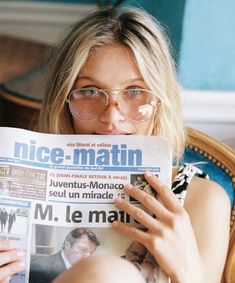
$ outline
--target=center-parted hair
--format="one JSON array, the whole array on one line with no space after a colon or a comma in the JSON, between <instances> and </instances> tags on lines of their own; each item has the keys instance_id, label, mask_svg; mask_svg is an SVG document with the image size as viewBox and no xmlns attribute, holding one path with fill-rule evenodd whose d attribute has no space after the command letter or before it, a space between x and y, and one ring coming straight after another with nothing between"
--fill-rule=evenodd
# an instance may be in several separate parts
<instances>
[{"instance_id":1,"label":"center-parted hair","mask_svg":"<svg viewBox=\"0 0 235 283\"><path fill-rule=\"evenodd\" d=\"M152 134L162 136L167 138L172 149L174 158L179 160L185 145L185 133L182 120L181 108L175 68L174 62L170 53L169 42L162 29L161 25L151 16L141 9L135 8L105 8L87 15L73 26L58 48L53 60L50 78L49 77L47 92L43 103L43 107L40 114L39 127L39 131L50 133L58 133L65 134L74 133L71 114L66 103L66 99L73 88L74 83L80 71L92 50L108 44L116 43L124 45L130 48L133 54L140 72L146 84L161 101L154 118L154 128Z\"/></svg>"},{"instance_id":2,"label":"center-parted hair","mask_svg":"<svg viewBox=\"0 0 235 283\"><path fill-rule=\"evenodd\" d=\"M63 250L65 247L65 243L68 242L70 243L70 246L73 246L82 236L87 235L88 238L96 247L100 245L100 243L95 234L90 230L86 228L76 228L70 232L66 237L63 244Z\"/></svg>"}]
</instances>

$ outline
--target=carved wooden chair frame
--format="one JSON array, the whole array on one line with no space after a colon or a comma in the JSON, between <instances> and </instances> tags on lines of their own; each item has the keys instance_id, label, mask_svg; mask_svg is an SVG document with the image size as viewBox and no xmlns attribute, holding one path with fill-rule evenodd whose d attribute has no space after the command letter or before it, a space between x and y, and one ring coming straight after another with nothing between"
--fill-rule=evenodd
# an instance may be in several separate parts
<instances>
[{"instance_id":1,"label":"carved wooden chair frame","mask_svg":"<svg viewBox=\"0 0 235 283\"><path fill-rule=\"evenodd\" d=\"M206 159L213 163L223 171L228 177L231 182L230 184L233 191L233 202L231 214L230 229L230 238L228 251L227 258L221 283L235 283L235 204L234 200L235 188L235 152L231 149L225 145L211 137L197 130L187 127L188 139L188 150L198 153Z\"/></svg>"}]
</instances>

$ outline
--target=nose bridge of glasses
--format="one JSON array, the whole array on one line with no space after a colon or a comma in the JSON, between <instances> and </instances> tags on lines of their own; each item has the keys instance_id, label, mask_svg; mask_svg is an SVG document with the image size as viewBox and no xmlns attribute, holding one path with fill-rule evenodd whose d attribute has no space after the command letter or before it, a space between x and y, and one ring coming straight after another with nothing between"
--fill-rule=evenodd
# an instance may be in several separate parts
<instances>
[{"instance_id":1,"label":"nose bridge of glasses","mask_svg":"<svg viewBox=\"0 0 235 283\"><path fill-rule=\"evenodd\" d=\"M105 92L107 99L107 105L108 105L113 102L114 102L115 105L118 105L118 95L123 91L119 90L106 90Z\"/></svg>"},{"instance_id":2,"label":"nose bridge of glasses","mask_svg":"<svg viewBox=\"0 0 235 283\"><path fill-rule=\"evenodd\" d=\"M125 116L121 108L123 107L121 106L120 106L118 101L117 98L118 94L122 91L117 90L113 91L114 90L107 90L109 91L104 91L106 96L106 104L101 115L101 119L104 120L108 120L109 122L113 122L119 120L123 120Z\"/></svg>"}]
</instances>

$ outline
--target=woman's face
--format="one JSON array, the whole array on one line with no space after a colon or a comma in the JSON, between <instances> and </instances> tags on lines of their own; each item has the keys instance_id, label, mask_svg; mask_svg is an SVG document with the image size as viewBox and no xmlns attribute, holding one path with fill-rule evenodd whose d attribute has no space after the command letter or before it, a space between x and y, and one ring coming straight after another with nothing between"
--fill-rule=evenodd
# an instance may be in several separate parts
<instances>
[{"instance_id":1,"label":"woman's face","mask_svg":"<svg viewBox=\"0 0 235 283\"><path fill-rule=\"evenodd\" d=\"M127 47L117 44L111 44L96 49L94 50L81 70L73 88L75 89L79 89L88 87L109 90L123 90L133 88L148 89L136 65L132 52ZM106 109L102 112L100 116L94 120L80 120L73 116L73 125L74 129L77 134L82 134L127 135L151 135L153 128L153 117L146 121L142 122L135 122L125 117L119 110L119 105L117 105L115 97L108 91L109 103Z\"/></svg>"}]
</instances>

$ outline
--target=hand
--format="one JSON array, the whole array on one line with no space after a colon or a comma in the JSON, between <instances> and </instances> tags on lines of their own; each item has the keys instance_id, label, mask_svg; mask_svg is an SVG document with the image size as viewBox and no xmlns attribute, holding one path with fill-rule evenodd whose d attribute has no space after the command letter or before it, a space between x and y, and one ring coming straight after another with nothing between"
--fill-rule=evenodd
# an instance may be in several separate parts
<instances>
[{"instance_id":1,"label":"hand","mask_svg":"<svg viewBox=\"0 0 235 283\"><path fill-rule=\"evenodd\" d=\"M23 252L19 250L14 247L11 241L5 240L0 240L0 283L10 282L10 277L16 273L23 270L24 268L23 256Z\"/></svg>"},{"instance_id":2,"label":"hand","mask_svg":"<svg viewBox=\"0 0 235 283\"><path fill-rule=\"evenodd\" d=\"M140 272L144 278L146 282L155 282L154 279L154 268L151 263L146 262L142 262L144 263L138 264L138 269L139 267Z\"/></svg>"},{"instance_id":3,"label":"hand","mask_svg":"<svg viewBox=\"0 0 235 283\"><path fill-rule=\"evenodd\" d=\"M153 189L157 192L159 200L131 185L126 186L124 190L127 194L139 201L146 209L156 217L154 218L143 210L120 198L116 199L115 203L118 208L126 212L141 224L147 228L147 232L118 221L113 222L113 227L123 234L144 245L154 257L156 261L160 266L168 275L171 279L173 283L195 282L199 283L203 282L203 271L202 264L194 234L188 214L180 204L173 192L159 181L156 176L146 172L145 178Z\"/></svg>"}]
</instances>

